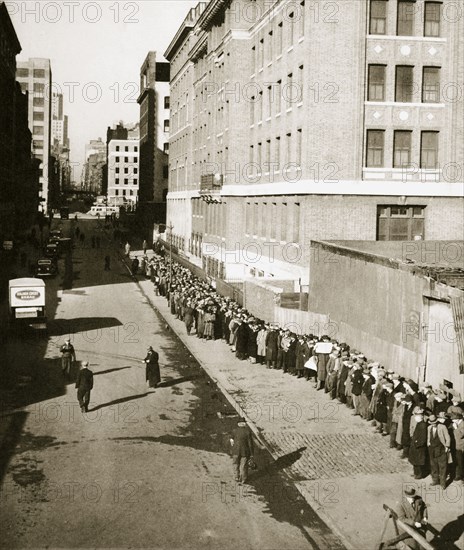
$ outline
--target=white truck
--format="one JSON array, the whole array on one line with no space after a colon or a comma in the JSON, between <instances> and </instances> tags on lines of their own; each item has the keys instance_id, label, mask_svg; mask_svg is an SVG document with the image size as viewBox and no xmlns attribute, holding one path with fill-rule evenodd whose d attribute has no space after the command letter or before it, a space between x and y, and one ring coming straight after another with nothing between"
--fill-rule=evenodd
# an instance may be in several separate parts
<instances>
[{"instance_id":1,"label":"white truck","mask_svg":"<svg viewBox=\"0 0 464 550\"><path fill-rule=\"evenodd\" d=\"M10 324L11 328L25 328L30 327L36 329L47 329L47 321L45 307L45 283L42 279L34 278L20 278L9 281L9 304Z\"/></svg>"}]
</instances>

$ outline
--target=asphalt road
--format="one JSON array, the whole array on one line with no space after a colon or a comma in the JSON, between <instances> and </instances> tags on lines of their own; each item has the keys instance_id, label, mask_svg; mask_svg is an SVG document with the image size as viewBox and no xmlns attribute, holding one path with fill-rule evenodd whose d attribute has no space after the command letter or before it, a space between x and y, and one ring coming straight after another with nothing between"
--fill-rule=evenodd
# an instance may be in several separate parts
<instances>
[{"instance_id":1,"label":"asphalt road","mask_svg":"<svg viewBox=\"0 0 464 550\"><path fill-rule=\"evenodd\" d=\"M119 258L117 246L93 220L82 219L77 223L86 236L85 247L78 243L71 258L60 260L60 276L47 282L47 306L50 319L48 336L21 335L9 339L5 352L9 391L3 394L1 422L3 426L0 503L0 547L8 548L66 547L71 548L232 548L277 549L340 548L335 538L304 501L284 473L285 459L278 465L263 449L257 452L258 471L252 474L249 485L237 485L233 479L228 437L238 420L232 408L165 322L155 313ZM69 334L80 361L88 360L96 377L88 414L80 413L72 380L62 379L59 348ZM149 344L159 351L163 384L151 393L146 386L143 359ZM54 227L61 225L66 233L74 232L75 222L54 220ZM104 255L111 254L111 272L103 271ZM100 249L90 247L90 235L100 236Z\"/></svg>"}]
</instances>

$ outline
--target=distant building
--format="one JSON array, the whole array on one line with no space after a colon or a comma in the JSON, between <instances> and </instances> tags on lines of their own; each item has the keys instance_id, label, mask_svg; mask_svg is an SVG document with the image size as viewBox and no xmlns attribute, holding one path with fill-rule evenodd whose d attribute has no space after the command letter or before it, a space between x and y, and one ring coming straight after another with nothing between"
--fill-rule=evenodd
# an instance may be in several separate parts
<instances>
[{"instance_id":1,"label":"distant building","mask_svg":"<svg viewBox=\"0 0 464 550\"><path fill-rule=\"evenodd\" d=\"M125 126L120 123L114 128L108 128L107 137L107 175L108 181L106 194L109 204L113 203L128 202L132 207L136 205L138 200L139 180L139 129L138 124Z\"/></svg>"},{"instance_id":2,"label":"distant building","mask_svg":"<svg viewBox=\"0 0 464 550\"><path fill-rule=\"evenodd\" d=\"M102 194L103 190L103 171L106 164L106 143L100 138L97 140L91 140L85 147L85 161L82 185L82 189L93 194Z\"/></svg>"},{"instance_id":3,"label":"distant building","mask_svg":"<svg viewBox=\"0 0 464 550\"><path fill-rule=\"evenodd\" d=\"M27 61L17 63L17 79L20 83L23 91L28 92L29 102L28 108L29 116L29 127L32 133L33 142L32 147L34 156L40 160L40 169L39 196L42 210L47 213L49 192L51 144L52 146L51 131L52 100L51 102L52 74L50 60L41 58L31 58Z\"/></svg>"},{"instance_id":4,"label":"distant building","mask_svg":"<svg viewBox=\"0 0 464 550\"><path fill-rule=\"evenodd\" d=\"M63 113L63 95L53 91L52 100L52 140L51 151L53 172L51 179L49 203L52 208L57 208L61 205L62 195L66 190L70 188L71 177L70 156L70 145L68 133L68 116Z\"/></svg>"},{"instance_id":5,"label":"distant building","mask_svg":"<svg viewBox=\"0 0 464 550\"><path fill-rule=\"evenodd\" d=\"M143 216L145 226L150 226L153 222L164 223L166 214L166 200L169 174L168 161L170 97L169 74L169 63L157 61L157 52L151 51L147 56L140 70L140 95L138 99L140 106L140 166L139 215Z\"/></svg>"}]
</instances>

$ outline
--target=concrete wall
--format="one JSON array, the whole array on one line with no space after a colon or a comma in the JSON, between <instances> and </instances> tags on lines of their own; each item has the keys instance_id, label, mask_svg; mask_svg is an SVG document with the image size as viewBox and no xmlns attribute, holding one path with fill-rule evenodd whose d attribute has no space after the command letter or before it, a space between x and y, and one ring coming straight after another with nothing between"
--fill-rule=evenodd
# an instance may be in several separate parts
<instances>
[{"instance_id":1,"label":"concrete wall","mask_svg":"<svg viewBox=\"0 0 464 550\"><path fill-rule=\"evenodd\" d=\"M429 319L428 302L425 296L433 295L435 284L427 278L414 275L412 269L387 258L375 258L370 255L324 243L312 243L313 251L310 272L309 308L311 314L327 315L339 341L345 341L368 356L414 380L423 380L427 346L433 344L427 336L427 324ZM464 378L456 367L452 370L443 368L441 373L435 372L435 382L442 382L442 378L447 378L460 388ZM456 364L456 346L451 341L442 346L441 356L443 364ZM456 293L460 291L441 285L437 285ZM448 299L444 295L437 297L441 301ZM442 335L445 330L438 330ZM434 365L435 370L441 366Z\"/></svg>"}]
</instances>

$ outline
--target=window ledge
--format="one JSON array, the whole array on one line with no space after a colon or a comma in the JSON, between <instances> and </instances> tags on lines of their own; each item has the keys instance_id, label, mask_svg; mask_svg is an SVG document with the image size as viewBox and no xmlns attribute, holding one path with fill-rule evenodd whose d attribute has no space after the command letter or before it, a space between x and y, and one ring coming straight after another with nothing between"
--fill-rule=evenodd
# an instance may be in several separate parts
<instances>
[{"instance_id":1,"label":"window ledge","mask_svg":"<svg viewBox=\"0 0 464 550\"><path fill-rule=\"evenodd\" d=\"M302 43L304 40L304 36L303 36L299 38L298 43Z\"/></svg>"},{"instance_id":2,"label":"window ledge","mask_svg":"<svg viewBox=\"0 0 464 550\"><path fill-rule=\"evenodd\" d=\"M267 65L267 67L271 67L273 63L271 60Z\"/></svg>"},{"instance_id":3,"label":"window ledge","mask_svg":"<svg viewBox=\"0 0 464 550\"><path fill-rule=\"evenodd\" d=\"M287 49L287 53L289 53L294 50L294 46L293 45L291 46Z\"/></svg>"},{"instance_id":4,"label":"window ledge","mask_svg":"<svg viewBox=\"0 0 464 550\"><path fill-rule=\"evenodd\" d=\"M271 121L271 117L269 117L265 119L266 122L270 122Z\"/></svg>"},{"instance_id":5,"label":"window ledge","mask_svg":"<svg viewBox=\"0 0 464 550\"><path fill-rule=\"evenodd\" d=\"M281 117L281 112L280 112L276 114L275 117L276 118L277 118Z\"/></svg>"},{"instance_id":6,"label":"window ledge","mask_svg":"<svg viewBox=\"0 0 464 550\"><path fill-rule=\"evenodd\" d=\"M293 108L291 107L286 109L286 113L290 113L291 112Z\"/></svg>"}]
</instances>

